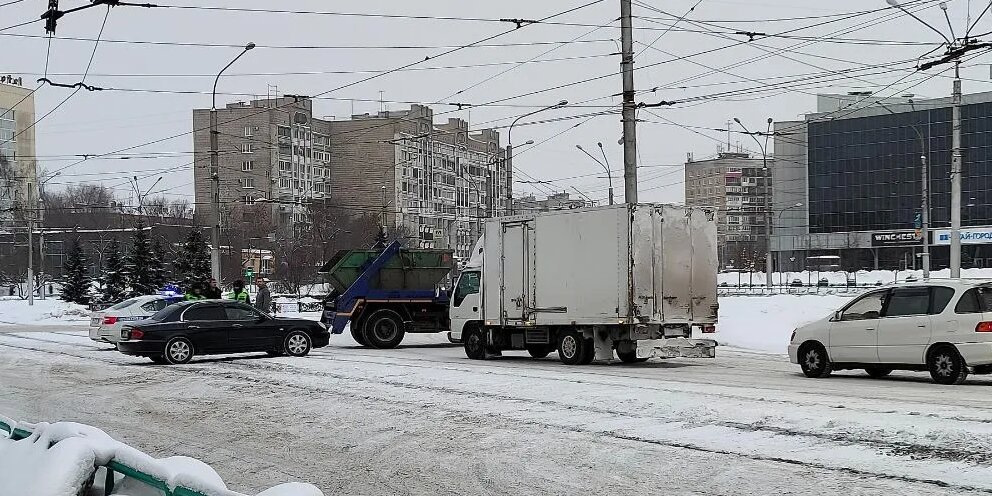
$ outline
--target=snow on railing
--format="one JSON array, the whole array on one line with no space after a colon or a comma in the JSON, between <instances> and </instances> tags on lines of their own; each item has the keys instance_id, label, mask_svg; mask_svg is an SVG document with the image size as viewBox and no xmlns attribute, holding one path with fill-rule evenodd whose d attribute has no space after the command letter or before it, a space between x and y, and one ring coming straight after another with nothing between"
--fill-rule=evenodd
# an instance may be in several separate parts
<instances>
[{"instance_id":1,"label":"snow on railing","mask_svg":"<svg viewBox=\"0 0 992 496\"><path fill-rule=\"evenodd\" d=\"M227 489L219 475L205 463L188 457L155 458L114 440L97 428L71 422L27 424L0 415L0 496L28 494L35 496L74 496L78 494L101 494L105 496L143 492L140 488L153 488L165 496L248 496ZM312 485L292 483L273 487L257 496L324 496L321 491ZM102 468L104 477L96 477Z\"/></svg>"}]
</instances>

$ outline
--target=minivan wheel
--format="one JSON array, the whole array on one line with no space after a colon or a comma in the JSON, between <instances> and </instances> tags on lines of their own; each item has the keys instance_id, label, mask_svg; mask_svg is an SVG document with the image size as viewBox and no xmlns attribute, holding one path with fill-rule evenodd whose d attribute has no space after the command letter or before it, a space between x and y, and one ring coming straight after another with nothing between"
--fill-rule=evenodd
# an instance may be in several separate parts
<instances>
[{"instance_id":1,"label":"minivan wheel","mask_svg":"<svg viewBox=\"0 0 992 496\"><path fill-rule=\"evenodd\" d=\"M969 373L965 362L953 346L945 345L932 349L928 356L927 364L932 378L935 383L947 385L961 384L965 382Z\"/></svg>"},{"instance_id":2,"label":"minivan wheel","mask_svg":"<svg viewBox=\"0 0 992 496\"><path fill-rule=\"evenodd\" d=\"M164 358L167 363L172 364L184 364L189 362L193 355L193 345L189 339L182 337L177 337L167 342L164 352Z\"/></svg>"},{"instance_id":3,"label":"minivan wheel","mask_svg":"<svg viewBox=\"0 0 992 496\"><path fill-rule=\"evenodd\" d=\"M805 344L799 349L798 358L800 365L805 376L811 378L824 378L830 375L832 371L832 367L825 349L820 343L813 342Z\"/></svg>"}]
</instances>

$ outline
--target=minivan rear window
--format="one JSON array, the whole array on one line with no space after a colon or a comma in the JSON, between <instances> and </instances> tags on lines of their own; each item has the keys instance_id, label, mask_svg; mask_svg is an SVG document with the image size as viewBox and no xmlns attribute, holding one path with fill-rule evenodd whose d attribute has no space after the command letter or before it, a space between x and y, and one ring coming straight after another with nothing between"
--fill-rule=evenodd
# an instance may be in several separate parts
<instances>
[{"instance_id":1,"label":"minivan rear window","mask_svg":"<svg viewBox=\"0 0 992 496\"><path fill-rule=\"evenodd\" d=\"M982 312L992 311L992 287L987 287L983 286L970 289L964 293L955 308L955 312L959 314L981 313Z\"/></svg>"}]
</instances>

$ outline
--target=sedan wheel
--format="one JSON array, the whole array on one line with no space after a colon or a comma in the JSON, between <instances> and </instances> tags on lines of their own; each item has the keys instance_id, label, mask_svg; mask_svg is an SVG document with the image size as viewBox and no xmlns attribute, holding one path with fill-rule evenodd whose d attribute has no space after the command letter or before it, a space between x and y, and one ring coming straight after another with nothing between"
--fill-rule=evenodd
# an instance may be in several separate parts
<instances>
[{"instance_id":1,"label":"sedan wheel","mask_svg":"<svg viewBox=\"0 0 992 496\"><path fill-rule=\"evenodd\" d=\"M296 357L306 356L310 352L311 346L311 342L309 336L305 333L301 331L293 331L285 338L285 350L288 355Z\"/></svg>"},{"instance_id":2,"label":"sedan wheel","mask_svg":"<svg viewBox=\"0 0 992 496\"><path fill-rule=\"evenodd\" d=\"M193 344L186 338L181 337L170 340L166 345L164 355L165 361L170 364L184 364L189 362L193 355Z\"/></svg>"}]
</instances>

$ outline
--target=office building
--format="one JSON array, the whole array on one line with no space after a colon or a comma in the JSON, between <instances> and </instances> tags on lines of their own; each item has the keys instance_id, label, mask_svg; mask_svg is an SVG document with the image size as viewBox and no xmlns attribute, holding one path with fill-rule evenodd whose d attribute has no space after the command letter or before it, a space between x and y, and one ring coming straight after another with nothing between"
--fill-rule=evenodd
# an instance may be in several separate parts
<instances>
[{"instance_id":1,"label":"office building","mask_svg":"<svg viewBox=\"0 0 992 496\"><path fill-rule=\"evenodd\" d=\"M883 99L864 92L844 95L819 95L817 112L800 121L775 123L775 154L781 164L775 170L774 209L802 203L775 225L771 246L783 270L801 270L810 256L836 256L844 269L879 267L889 269L919 268L922 248L922 156L929 168L931 267L946 267L949 261L950 169L952 143L952 111L949 98L922 100L909 95ZM962 210L963 266L992 266L992 140L992 92L964 95L962 105Z\"/></svg>"},{"instance_id":2,"label":"office building","mask_svg":"<svg viewBox=\"0 0 992 496\"><path fill-rule=\"evenodd\" d=\"M765 222L771 193L765 169L766 162L763 157L741 152L720 152L715 158L696 161L690 155L685 167L685 201L688 206L713 208L717 210L718 252L721 268L764 268L767 241ZM774 158L768 157L766 166L772 171L776 165Z\"/></svg>"},{"instance_id":3,"label":"office building","mask_svg":"<svg viewBox=\"0 0 992 496\"><path fill-rule=\"evenodd\" d=\"M38 186L34 122L35 116L33 92L23 87L23 78L11 76L0 76L0 222L9 222L15 220L22 220L36 207L28 204L30 199L37 202Z\"/></svg>"}]
</instances>

